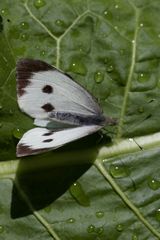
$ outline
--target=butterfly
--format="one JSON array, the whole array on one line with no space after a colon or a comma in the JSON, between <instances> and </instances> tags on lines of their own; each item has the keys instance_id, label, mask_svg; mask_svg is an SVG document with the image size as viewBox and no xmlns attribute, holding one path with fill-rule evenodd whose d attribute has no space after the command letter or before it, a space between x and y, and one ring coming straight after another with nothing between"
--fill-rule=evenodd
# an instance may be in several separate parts
<instances>
[{"instance_id":1,"label":"butterfly","mask_svg":"<svg viewBox=\"0 0 160 240\"><path fill-rule=\"evenodd\" d=\"M40 60L26 59L20 59L17 63L16 69L17 87L17 96L18 104L21 110L30 116L35 119L34 123L37 127L26 132L22 137L17 145L17 149L16 153L18 157L37 154L59 148L65 144L96 132L107 124L115 124L115 120L111 118L104 116L102 111L96 100L89 92L76 82L67 74L59 70L45 62Z\"/></svg>"}]
</instances>

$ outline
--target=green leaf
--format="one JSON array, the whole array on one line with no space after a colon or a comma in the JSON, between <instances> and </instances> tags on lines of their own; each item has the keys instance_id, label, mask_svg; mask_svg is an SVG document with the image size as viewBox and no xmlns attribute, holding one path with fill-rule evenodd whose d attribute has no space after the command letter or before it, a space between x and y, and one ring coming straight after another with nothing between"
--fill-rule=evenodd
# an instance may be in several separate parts
<instances>
[{"instance_id":1,"label":"green leaf","mask_svg":"<svg viewBox=\"0 0 160 240\"><path fill-rule=\"evenodd\" d=\"M0 164L0 240L20 239L93 240L112 240L119 239L146 240L160 239L159 227L160 219L160 206L159 202L160 188L160 150L160 126L159 122L160 112L160 69L160 32L159 28L160 16L160 8L159 1L139 0L106 0L80 0L32 0L17 0L7 1L1 0L0 5ZM23 133L33 127L33 119L21 112L17 106L15 69L16 61L23 57L43 60L70 74L74 79L88 89L97 99L106 115L118 119L117 126L106 126L103 132L104 139L100 142L100 136L96 134L80 140L54 151L21 159L16 159L16 146Z\"/></svg>"}]
</instances>

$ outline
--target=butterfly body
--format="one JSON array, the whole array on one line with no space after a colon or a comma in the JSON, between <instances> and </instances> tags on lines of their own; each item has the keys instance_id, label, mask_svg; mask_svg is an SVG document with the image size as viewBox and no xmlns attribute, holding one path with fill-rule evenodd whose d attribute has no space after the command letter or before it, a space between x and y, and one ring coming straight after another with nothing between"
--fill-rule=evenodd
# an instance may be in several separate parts
<instances>
[{"instance_id":1,"label":"butterfly body","mask_svg":"<svg viewBox=\"0 0 160 240\"><path fill-rule=\"evenodd\" d=\"M76 125L82 125L80 126L87 125L97 125L104 126L105 124L105 117L102 115L91 115L79 114L67 112L58 112L54 111L49 114L49 118L55 120L59 121Z\"/></svg>"},{"instance_id":2,"label":"butterfly body","mask_svg":"<svg viewBox=\"0 0 160 240\"><path fill-rule=\"evenodd\" d=\"M73 81L71 77L48 64L40 60L22 59L17 63L17 96L20 109L35 119L34 124L39 127L30 130L24 134L17 146L17 155L18 157L36 154L58 148L59 147L67 143L83 137L95 132L102 128L106 124L114 123L113 119L104 116L95 98L86 90L80 85L74 81Z\"/></svg>"}]
</instances>

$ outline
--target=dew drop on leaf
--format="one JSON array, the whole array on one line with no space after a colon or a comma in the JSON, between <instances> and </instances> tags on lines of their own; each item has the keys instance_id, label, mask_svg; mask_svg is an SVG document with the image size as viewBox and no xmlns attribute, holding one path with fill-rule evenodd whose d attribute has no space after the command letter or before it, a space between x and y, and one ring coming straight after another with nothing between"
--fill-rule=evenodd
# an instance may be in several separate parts
<instances>
[{"instance_id":1,"label":"dew drop on leaf","mask_svg":"<svg viewBox=\"0 0 160 240\"><path fill-rule=\"evenodd\" d=\"M83 187L79 184L81 183L76 182L70 186L70 190L69 188L70 193L79 204L83 206L87 206L86 207L90 205L90 201L88 196L87 196L82 188Z\"/></svg>"},{"instance_id":2,"label":"dew drop on leaf","mask_svg":"<svg viewBox=\"0 0 160 240\"><path fill-rule=\"evenodd\" d=\"M4 228L1 224L0 226L0 233L3 233L4 232Z\"/></svg>"},{"instance_id":3,"label":"dew drop on leaf","mask_svg":"<svg viewBox=\"0 0 160 240\"><path fill-rule=\"evenodd\" d=\"M144 109L141 105L138 109L139 114L140 113L143 113L144 111Z\"/></svg>"},{"instance_id":4,"label":"dew drop on leaf","mask_svg":"<svg viewBox=\"0 0 160 240\"><path fill-rule=\"evenodd\" d=\"M8 10L5 8L3 9L1 9L1 13L4 17L5 16L8 14Z\"/></svg>"},{"instance_id":5,"label":"dew drop on leaf","mask_svg":"<svg viewBox=\"0 0 160 240\"><path fill-rule=\"evenodd\" d=\"M13 136L18 139L20 139L22 137L23 133L19 128L17 128L13 130Z\"/></svg>"},{"instance_id":6,"label":"dew drop on leaf","mask_svg":"<svg viewBox=\"0 0 160 240\"><path fill-rule=\"evenodd\" d=\"M123 225L121 224L119 224L116 226L116 230L120 232L123 231Z\"/></svg>"},{"instance_id":7,"label":"dew drop on leaf","mask_svg":"<svg viewBox=\"0 0 160 240\"><path fill-rule=\"evenodd\" d=\"M104 73L100 71L96 71L98 72L95 72L94 77L96 83L101 83L104 79Z\"/></svg>"},{"instance_id":8,"label":"dew drop on leaf","mask_svg":"<svg viewBox=\"0 0 160 240\"><path fill-rule=\"evenodd\" d=\"M149 178L148 181L148 185L150 189L155 190L159 189L160 187L160 181L155 178Z\"/></svg>"},{"instance_id":9,"label":"dew drop on leaf","mask_svg":"<svg viewBox=\"0 0 160 240\"><path fill-rule=\"evenodd\" d=\"M104 228L103 227L99 227L95 229L95 232L99 235L100 235L104 232Z\"/></svg>"},{"instance_id":10,"label":"dew drop on leaf","mask_svg":"<svg viewBox=\"0 0 160 240\"><path fill-rule=\"evenodd\" d=\"M87 232L90 233L94 232L95 230L95 226L93 225L89 225L87 229Z\"/></svg>"},{"instance_id":11,"label":"dew drop on leaf","mask_svg":"<svg viewBox=\"0 0 160 240\"><path fill-rule=\"evenodd\" d=\"M40 53L41 56L44 56L46 53L43 49Z\"/></svg>"},{"instance_id":12,"label":"dew drop on leaf","mask_svg":"<svg viewBox=\"0 0 160 240\"><path fill-rule=\"evenodd\" d=\"M62 20L58 19L55 21L55 24L58 26L64 26L64 22Z\"/></svg>"},{"instance_id":13,"label":"dew drop on leaf","mask_svg":"<svg viewBox=\"0 0 160 240\"><path fill-rule=\"evenodd\" d=\"M101 218L104 217L104 212L102 211L98 211L97 213L96 211L96 216L97 218Z\"/></svg>"},{"instance_id":14,"label":"dew drop on leaf","mask_svg":"<svg viewBox=\"0 0 160 240\"><path fill-rule=\"evenodd\" d=\"M135 40L133 38L132 43L133 44L135 44Z\"/></svg>"},{"instance_id":15,"label":"dew drop on leaf","mask_svg":"<svg viewBox=\"0 0 160 240\"><path fill-rule=\"evenodd\" d=\"M72 61L69 67L69 71L80 74L81 75L85 75L87 71L85 65L81 62L77 60L73 61Z\"/></svg>"},{"instance_id":16,"label":"dew drop on leaf","mask_svg":"<svg viewBox=\"0 0 160 240\"><path fill-rule=\"evenodd\" d=\"M142 73L140 75L139 73L138 80L140 82L146 82L148 80L148 76L146 74Z\"/></svg>"},{"instance_id":17,"label":"dew drop on leaf","mask_svg":"<svg viewBox=\"0 0 160 240\"><path fill-rule=\"evenodd\" d=\"M9 112L10 115L13 115L14 113L12 109L10 109Z\"/></svg>"},{"instance_id":18,"label":"dew drop on leaf","mask_svg":"<svg viewBox=\"0 0 160 240\"><path fill-rule=\"evenodd\" d=\"M26 29L30 28L29 27L29 24L26 22L21 22L20 24L21 28Z\"/></svg>"},{"instance_id":19,"label":"dew drop on leaf","mask_svg":"<svg viewBox=\"0 0 160 240\"><path fill-rule=\"evenodd\" d=\"M118 26L114 26L114 29L117 30L118 30Z\"/></svg>"},{"instance_id":20,"label":"dew drop on leaf","mask_svg":"<svg viewBox=\"0 0 160 240\"><path fill-rule=\"evenodd\" d=\"M145 25L142 23L140 23L140 27L143 27Z\"/></svg>"},{"instance_id":21,"label":"dew drop on leaf","mask_svg":"<svg viewBox=\"0 0 160 240\"><path fill-rule=\"evenodd\" d=\"M156 220L160 222L160 210L159 208L156 212Z\"/></svg>"},{"instance_id":22,"label":"dew drop on leaf","mask_svg":"<svg viewBox=\"0 0 160 240\"><path fill-rule=\"evenodd\" d=\"M68 223L74 223L76 220L74 218L70 218L65 221Z\"/></svg>"},{"instance_id":23,"label":"dew drop on leaf","mask_svg":"<svg viewBox=\"0 0 160 240\"><path fill-rule=\"evenodd\" d=\"M115 7L117 10L119 7L119 5L116 4Z\"/></svg>"},{"instance_id":24,"label":"dew drop on leaf","mask_svg":"<svg viewBox=\"0 0 160 240\"><path fill-rule=\"evenodd\" d=\"M120 166L116 165L111 165L109 168L110 174L115 178L121 178L125 177L129 175L125 168L123 166L119 165Z\"/></svg>"},{"instance_id":25,"label":"dew drop on leaf","mask_svg":"<svg viewBox=\"0 0 160 240\"><path fill-rule=\"evenodd\" d=\"M107 9L105 10L104 10L103 14L106 19L108 20L112 20L113 17L111 11L110 13Z\"/></svg>"},{"instance_id":26,"label":"dew drop on leaf","mask_svg":"<svg viewBox=\"0 0 160 240\"><path fill-rule=\"evenodd\" d=\"M34 2L34 6L38 9L46 5L46 2L43 0L35 0Z\"/></svg>"},{"instance_id":27,"label":"dew drop on leaf","mask_svg":"<svg viewBox=\"0 0 160 240\"><path fill-rule=\"evenodd\" d=\"M24 41L28 40L29 36L28 35L23 33L23 35L22 33L20 37L22 41Z\"/></svg>"},{"instance_id":28,"label":"dew drop on leaf","mask_svg":"<svg viewBox=\"0 0 160 240\"><path fill-rule=\"evenodd\" d=\"M132 240L138 240L138 236L135 234L132 235Z\"/></svg>"},{"instance_id":29,"label":"dew drop on leaf","mask_svg":"<svg viewBox=\"0 0 160 240\"><path fill-rule=\"evenodd\" d=\"M109 61L107 57L103 59L104 64L108 64L108 60Z\"/></svg>"},{"instance_id":30,"label":"dew drop on leaf","mask_svg":"<svg viewBox=\"0 0 160 240\"><path fill-rule=\"evenodd\" d=\"M107 67L107 72L109 72L109 73L113 71L114 69L112 65L111 65Z\"/></svg>"}]
</instances>

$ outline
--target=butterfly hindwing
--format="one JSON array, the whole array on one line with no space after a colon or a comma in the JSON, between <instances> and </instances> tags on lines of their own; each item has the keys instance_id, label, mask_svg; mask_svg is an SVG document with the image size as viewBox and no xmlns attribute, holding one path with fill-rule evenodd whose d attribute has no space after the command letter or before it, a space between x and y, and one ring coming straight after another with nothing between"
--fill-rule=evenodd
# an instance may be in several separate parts
<instances>
[{"instance_id":1,"label":"butterfly hindwing","mask_svg":"<svg viewBox=\"0 0 160 240\"><path fill-rule=\"evenodd\" d=\"M17 90L18 102L21 110L25 112L29 115L34 118L42 119L46 119L49 113L53 111L64 111L84 114L89 115L95 114L96 115L101 114L101 110L95 99L81 86L74 81L69 76L48 64L40 60L22 59L17 64Z\"/></svg>"},{"instance_id":2,"label":"butterfly hindwing","mask_svg":"<svg viewBox=\"0 0 160 240\"><path fill-rule=\"evenodd\" d=\"M18 157L30 155L33 155L55 149L65 144L81 138L97 131L102 127L97 125L92 125L90 126L84 126L65 129L59 131L55 131L49 130L45 128L36 128L32 129L25 133L19 142L17 146L17 155Z\"/></svg>"}]
</instances>

